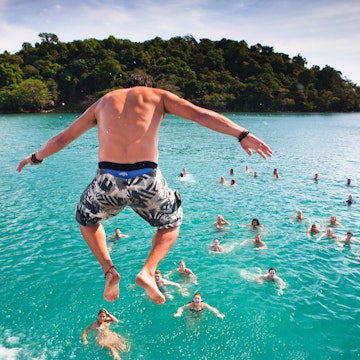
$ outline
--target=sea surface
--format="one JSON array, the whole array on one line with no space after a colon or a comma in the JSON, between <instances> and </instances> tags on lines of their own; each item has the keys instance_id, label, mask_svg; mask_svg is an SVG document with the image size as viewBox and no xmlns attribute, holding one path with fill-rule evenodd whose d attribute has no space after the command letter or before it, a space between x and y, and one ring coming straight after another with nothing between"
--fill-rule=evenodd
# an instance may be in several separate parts
<instances>
[{"instance_id":1,"label":"sea surface","mask_svg":"<svg viewBox=\"0 0 360 360\"><path fill-rule=\"evenodd\" d=\"M331 215L336 215L342 224L333 231L342 238L350 230L360 240L360 114L264 114L228 113L228 117L247 128L270 145L274 156L266 161L256 154L249 157L234 138L214 132L184 119L168 116L162 124L159 143L160 167L170 186L182 194L184 218L178 241L158 268L164 273L176 268L182 258L198 278L198 284L182 283L189 291L188 297L170 288L173 299L160 306L153 304L135 284L135 278L149 251L154 230L130 209L103 223L107 234L111 235L117 226L130 237L113 243L111 255L122 276L120 300L108 304L103 298L104 279L100 267L82 238L74 218L75 206L82 192L95 174L97 163L97 129L90 131L37 167L26 167L20 174L15 171L18 162L77 118L78 114L0 115L0 203L1 207L0 228L0 359L36 359L85 360L112 359L106 350L96 346L94 335L89 335L89 344L84 346L80 340L83 329L96 320L98 310L104 307L120 320L110 328L127 339L129 351L122 354L122 359L158 360L163 359L247 359L251 360L272 359L297 360L360 359L360 261L357 257L360 244L342 248L332 240L306 236L309 223L318 223L325 232ZM222 320L208 311L195 318L185 311L180 319L173 316L178 307L188 303L196 291L201 291L204 301L226 315ZM263 224L262 237L269 249L255 252L251 243L240 246L241 241L255 238L256 232L245 226L255 217ZM254 280L257 274L265 274L271 266L286 283L282 297L277 294L277 285L271 282L260 284ZM224 254L209 254L208 247L216 237L227 250ZM219 213L232 224L224 231L217 231L213 224ZM308 220L297 222L292 219L299 208ZM349 207L344 204L350 193L356 202ZM180 181L180 173L184 167L189 171L184 181ZM278 169L282 179L274 179L273 168ZM316 172L320 175L318 183L311 180ZM170 280L183 282L175 273ZM218 184L221 176L226 178L227 184ZM351 178L352 186L345 186L347 178ZM228 185L233 177L237 186ZM229 169L234 168L235 176L230 176ZM259 172L259 177L254 179L253 171ZM245 174L246 164L251 173Z\"/></svg>"}]
</instances>

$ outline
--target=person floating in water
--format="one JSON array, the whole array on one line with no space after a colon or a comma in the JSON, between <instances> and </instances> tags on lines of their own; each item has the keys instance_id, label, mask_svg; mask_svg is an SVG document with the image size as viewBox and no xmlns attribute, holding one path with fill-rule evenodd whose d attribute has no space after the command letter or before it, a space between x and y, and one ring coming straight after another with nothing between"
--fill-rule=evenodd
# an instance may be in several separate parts
<instances>
[{"instance_id":1,"label":"person floating in water","mask_svg":"<svg viewBox=\"0 0 360 360\"><path fill-rule=\"evenodd\" d=\"M120 276L111 258L106 245L106 234L101 221L116 215L128 205L152 226L157 229L153 237L151 250L142 268L136 277L136 283L145 290L148 298L157 304L164 304L165 298L156 285L154 277L157 267L176 242L183 217L180 194L169 187L164 179L158 166L158 142L160 125L167 114L172 114L195 122L214 131L234 137L247 154L251 155L254 151L265 159L272 155L272 151L267 144L242 127L221 114L195 105L166 90L152 88L151 82L146 76L135 74L128 81L129 88L110 91L94 103L68 127L50 139L37 151L25 157L17 166L17 171L21 172L26 165L39 165L46 158L60 151L89 130L97 126L98 134L98 168L94 179L81 196L77 206L76 219L80 225L81 233L92 252L101 266L105 279L104 299L111 302L119 298L119 288Z\"/></svg>"},{"instance_id":2,"label":"person floating in water","mask_svg":"<svg viewBox=\"0 0 360 360\"><path fill-rule=\"evenodd\" d=\"M252 227L253 230L260 230L264 229L264 226L259 222L258 218L253 218L251 222L251 224L245 224L242 226L248 227Z\"/></svg>"},{"instance_id":3,"label":"person floating in water","mask_svg":"<svg viewBox=\"0 0 360 360\"><path fill-rule=\"evenodd\" d=\"M209 252L220 252L220 253L224 252L224 248L220 245L220 240L216 238L217 239L214 239L212 244L208 247Z\"/></svg>"},{"instance_id":4,"label":"person floating in water","mask_svg":"<svg viewBox=\"0 0 360 360\"><path fill-rule=\"evenodd\" d=\"M273 175L274 175L276 179L280 179L281 178L280 174L276 168L273 170Z\"/></svg>"},{"instance_id":5,"label":"person floating in water","mask_svg":"<svg viewBox=\"0 0 360 360\"><path fill-rule=\"evenodd\" d=\"M350 194L349 193L348 198L345 202L345 204L349 206L353 204L354 202L352 194Z\"/></svg>"},{"instance_id":6,"label":"person floating in water","mask_svg":"<svg viewBox=\"0 0 360 360\"><path fill-rule=\"evenodd\" d=\"M241 245L241 246L249 242L252 242L254 245L254 250L262 250L267 249L267 247L266 243L262 241L262 239L261 234L256 234L255 239L253 240L251 239L245 240L239 244Z\"/></svg>"},{"instance_id":7,"label":"person floating in water","mask_svg":"<svg viewBox=\"0 0 360 360\"><path fill-rule=\"evenodd\" d=\"M321 230L317 224L312 224L308 229L307 233L308 237L309 237L319 234Z\"/></svg>"},{"instance_id":8,"label":"person floating in water","mask_svg":"<svg viewBox=\"0 0 360 360\"><path fill-rule=\"evenodd\" d=\"M218 215L217 218L217 219L214 223L214 224L216 228L216 229L220 230L224 230L224 226L227 225L231 225L229 221L228 223L227 219L226 221L222 215Z\"/></svg>"},{"instance_id":9,"label":"person floating in water","mask_svg":"<svg viewBox=\"0 0 360 360\"><path fill-rule=\"evenodd\" d=\"M282 295L283 295L283 290L286 286L286 284L281 278L276 275L276 269L272 267L272 268L269 269L267 274L265 275L258 275L256 279L259 283L264 283L264 281L274 281L278 283L279 287L278 291L277 292L279 296Z\"/></svg>"},{"instance_id":10,"label":"person floating in water","mask_svg":"<svg viewBox=\"0 0 360 360\"><path fill-rule=\"evenodd\" d=\"M332 228L328 228L325 233L324 233L320 236L318 236L320 237L316 240L319 241L324 238L327 237L325 238L332 239L337 239L338 237L339 236L335 235Z\"/></svg>"},{"instance_id":11,"label":"person floating in water","mask_svg":"<svg viewBox=\"0 0 360 360\"><path fill-rule=\"evenodd\" d=\"M329 222L329 226L342 226L341 222L337 219L336 215L331 215Z\"/></svg>"},{"instance_id":12,"label":"person floating in water","mask_svg":"<svg viewBox=\"0 0 360 360\"><path fill-rule=\"evenodd\" d=\"M194 313L198 313L206 309L210 310L214 315L222 319L226 316L225 315L220 313L215 307L213 307L202 301L202 295L198 292L196 293L195 293L192 301L185 305L178 308L176 314L175 312L174 317L181 317L185 309L189 309L190 311Z\"/></svg>"},{"instance_id":13,"label":"person floating in water","mask_svg":"<svg viewBox=\"0 0 360 360\"><path fill-rule=\"evenodd\" d=\"M170 277L173 273L177 272L181 276L186 278L192 281L194 281L194 283L197 283L197 278L196 276L191 269L187 268L184 260L181 260L179 263L179 267L176 269L174 269L172 270L163 276L166 278Z\"/></svg>"},{"instance_id":14,"label":"person floating in water","mask_svg":"<svg viewBox=\"0 0 360 360\"><path fill-rule=\"evenodd\" d=\"M353 233L350 231L348 231L345 237L345 238L337 240L336 243L337 245L344 246L351 246L352 243L360 243L360 241L356 239L353 238Z\"/></svg>"},{"instance_id":15,"label":"person floating in water","mask_svg":"<svg viewBox=\"0 0 360 360\"><path fill-rule=\"evenodd\" d=\"M113 358L114 359L119 360L121 359L118 351L125 352L127 349L126 343L124 338L116 333L109 330L109 323L116 323L118 322L117 318L116 318L104 309L101 309L98 313L97 320L85 329L82 334L83 343L84 345L88 344L87 335L90 330L93 330L96 334L96 341L97 345L105 348L109 350Z\"/></svg>"},{"instance_id":16,"label":"person floating in water","mask_svg":"<svg viewBox=\"0 0 360 360\"><path fill-rule=\"evenodd\" d=\"M156 284L161 292L169 299L173 299L173 295L168 292L167 286L172 286L177 287L180 293L184 296L188 296L187 289L183 288L180 284L168 280L163 278L160 270L156 270L155 273L155 280Z\"/></svg>"},{"instance_id":17,"label":"person floating in water","mask_svg":"<svg viewBox=\"0 0 360 360\"><path fill-rule=\"evenodd\" d=\"M122 233L119 227L118 227L114 229L114 234L107 239L107 245L109 253L112 249L112 248L117 241L123 238L127 238L130 236Z\"/></svg>"},{"instance_id":18,"label":"person floating in water","mask_svg":"<svg viewBox=\"0 0 360 360\"><path fill-rule=\"evenodd\" d=\"M298 210L296 215L290 217L290 219L295 219L297 221L301 221L307 219L303 214L302 210Z\"/></svg>"}]
</instances>

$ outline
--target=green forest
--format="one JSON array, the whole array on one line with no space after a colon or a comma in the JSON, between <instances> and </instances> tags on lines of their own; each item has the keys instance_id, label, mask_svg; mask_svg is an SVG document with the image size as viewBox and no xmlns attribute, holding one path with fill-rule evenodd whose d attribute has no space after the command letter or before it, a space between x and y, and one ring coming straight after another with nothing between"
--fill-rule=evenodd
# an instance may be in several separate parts
<instances>
[{"instance_id":1,"label":"green forest","mask_svg":"<svg viewBox=\"0 0 360 360\"><path fill-rule=\"evenodd\" d=\"M226 39L215 41L204 39L197 41L190 35L163 40L159 37L141 43L117 38L111 36L103 40L90 39L78 40L67 43L61 42L54 33L39 33L39 42L33 44L23 43L21 50L14 54L6 51L0 55L0 113L8 113L51 111L66 112L83 110L90 104L110 90L126 87L126 81L131 73L142 73L150 77L154 86L169 90L197 104L217 111L254 112L351 112L360 110L360 87L348 80L342 78L342 73L327 65L323 69L318 66L306 68L307 60L299 54L292 58L285 54L276 52L272 47L259 44L250 46L244 41L237 41Z\"/></svg>"}]
</instances>

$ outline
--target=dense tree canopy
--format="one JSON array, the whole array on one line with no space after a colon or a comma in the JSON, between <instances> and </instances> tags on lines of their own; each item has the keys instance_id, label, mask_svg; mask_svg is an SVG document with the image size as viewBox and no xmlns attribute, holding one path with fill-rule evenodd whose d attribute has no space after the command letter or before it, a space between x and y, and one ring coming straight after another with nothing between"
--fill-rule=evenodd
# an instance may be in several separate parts
<instances>
[{"instance_id":1,"label":"dense tree canopy","mask_svg":"<svg viewBox=\"0 0 360 360\"><path fill-rule=\"evenodd\" d=\"M138 72L148 75L152 79L154 86L167 89L199 105L219 111L317 111L326 112L330 111L347 112L360 110L360 88L349 80L343 79L341 73L329 66L306 68L306 60L300 54L292 58L285 54L274 52L272 47L257 44L249 47L246 42L224 39L217 41L202 39L198 42L191 36L175 37L165 41L158 37L142 43L133 42L111 36L104 40L89 39L67 43L62 43L54 33L39 33L41 41L33 46L29 43L24 43L21 50L15 54L5 52L0 55L0 111L12 112L52 110L68 111L81 110L109 90L124 87L130 74Z\"/></svg>"}]
</instances>

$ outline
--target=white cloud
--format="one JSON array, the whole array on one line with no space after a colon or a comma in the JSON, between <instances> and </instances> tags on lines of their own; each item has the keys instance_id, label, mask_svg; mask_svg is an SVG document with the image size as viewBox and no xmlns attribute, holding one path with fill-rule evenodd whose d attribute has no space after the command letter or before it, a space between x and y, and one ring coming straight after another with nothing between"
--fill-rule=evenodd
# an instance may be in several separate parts
<instances>
[{"instance_id":1,"label":"white cloud","mask_svg":"<svg viewBox=\"0 0 360 360\"><path fill-rule=\"evenodd\" d=\"M103 39L111 35L116 37L133 41L145 41L157 36L166 39L176 36L193 35L195 39L208 38L215 41L224 38L236 40L244 40L250 45L258 43L273 47L275 51L286 53L292 56L300 54L307 59L310 66L314 64L321 66L329 65L340 71L355 82L360 83L359 54L358 46L360 39L360 2L356 0L347 0L340 2L333 0L324 1L320 0L199 0L195 1L191 0L161 0L156 2L148 0L133 0L132 2L124 0L35 0L30 3L26 0L0 0L0 51L8 50L13 53L19 50L24 42L36 43L40 40L38 36L39 32L48 32L56 34L61 41L68 42L78 39L94 38Z\"/></svg>"}]
</instances>

